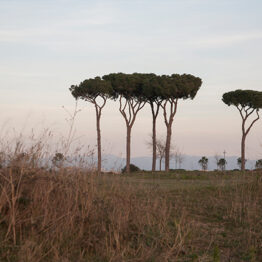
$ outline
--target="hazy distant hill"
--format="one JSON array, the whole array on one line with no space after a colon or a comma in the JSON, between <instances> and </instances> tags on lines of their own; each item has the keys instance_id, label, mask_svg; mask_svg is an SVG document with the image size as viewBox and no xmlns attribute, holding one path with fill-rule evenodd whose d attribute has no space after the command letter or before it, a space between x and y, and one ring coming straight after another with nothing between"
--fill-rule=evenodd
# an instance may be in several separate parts
<instances>
[{"instance_id":1,"label":"hazy distant hill","mask_svg":"<svg viewBox=\"0 0 262 262\"><path fill-rule=\"evenodd\" d=\"M112 155L104 155L103 158L103 169L108 170L119 170L125 166L125 159ZM188 170L194 170L201 169L201 168L198 163L199 159L203 156L197 156L183 155L183 161L180 168L182 168ZM151 170L152 161L151 157L144 156L146 157L136 157L131 159L131 163L135 164L137 166L141 169L147 170ZM227 164L227 169L234 169L238 168L237 163L237 156L228 156L227 158L226 156ZM209 161L208 166L209 171L217 168L215 158L213 157L208 157ZM256 160L247 160L246 167L248 169L254 169ZM173 161L172 159L170 163L170 168L176 168L174 159ZM157 160L157 169L159 168L159 164ZM164 167L164 162L162 162L162 170Z\"/></svg>"}]
</instances>

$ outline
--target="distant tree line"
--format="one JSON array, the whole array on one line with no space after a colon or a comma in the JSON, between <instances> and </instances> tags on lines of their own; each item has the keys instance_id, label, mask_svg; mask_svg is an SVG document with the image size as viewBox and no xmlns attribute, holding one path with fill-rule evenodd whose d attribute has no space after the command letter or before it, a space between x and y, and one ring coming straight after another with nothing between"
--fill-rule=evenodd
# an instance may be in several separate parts
<instances>
[{"instance_id":1,"label":"distant tree line","mask_svg":"<svg viewBox=\"0 0 262 262\"><path fill-rule=\"evenodd\" d=\"M93 104L95 109L96 115L97 143L97 172L101 172L102 155L101 144L101 131L100 124L102 111L105 106L108 99L119 100L119 111L123 117L126 124L126 164L125 171L130 173L131 145L131 132L139 111L147 104L150 106L152 114L152 171L156 171L157 149L156 121L161 107L163 110L164 122L166 126L165 153L164 157L165 161L165 171L169 171L170 159L170 152L173 122L178 108L178 103L180 99L194 99L202 84L202 80L198 77L188 74L181 74L163 75L136 73L131 74L119 73L114 73L103 76L87 79L82 82L78 85L72 85L70 91L75 99L82 99ZM224 94L222 99L225 104L236 106L239 111L242 118L241 166L242 171L245 169L245 139L251 128L259 118L259 109L262 108L262 92L250 90L238 90ZM246 129L245 125L247 118L254 112L257 116ZM207 164L206 159L202 159L199 163L203 169L207 169ZM222 169L226 164L225 159L222 159L218 164Z\"/></svg>"}]
</instances>

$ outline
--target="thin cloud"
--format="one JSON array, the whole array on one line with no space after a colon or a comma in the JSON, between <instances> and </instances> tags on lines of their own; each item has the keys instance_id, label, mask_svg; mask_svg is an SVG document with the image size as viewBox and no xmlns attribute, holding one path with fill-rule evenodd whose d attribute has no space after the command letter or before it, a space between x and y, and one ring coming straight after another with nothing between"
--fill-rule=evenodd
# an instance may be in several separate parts
<instances>
[{"instance_id":1,"label":"thin cloud","mask_svg":"<svg viewBox=\"0 0 262 262\"><path fill-rule=\"evenodd\" d=\"M66 10L63 16L54 17L53 15L41 14L39 19L29 13L29 18L22 25L18 23L14 24L6 20L1 21L0 32L0 42L7 43L23 42L23 43L44 41L49 38L54 39L61 38L70 38L75 35L85 32L87 30L92 32L98 29L116 22L117 11L113 6L97 4L87 8L77 9L70 12ZM14 14L10 14L11 17Z\"/></svg>"},{"instance_id":2,"label":"thin cloud","mask_svg":"<svg viewBox=\"0 0 262 262\"><path fill-rule=\"evenodd\" d=\"M206 37L189 42L195 47L204 48L215 48L220 47L231 46L236 44L254 40L258 40L262 39L262 32L258 31L259 32L249 32L238 34L227 35L223 35L219 36L217 35Z\"/></svg>"}]
</instances>

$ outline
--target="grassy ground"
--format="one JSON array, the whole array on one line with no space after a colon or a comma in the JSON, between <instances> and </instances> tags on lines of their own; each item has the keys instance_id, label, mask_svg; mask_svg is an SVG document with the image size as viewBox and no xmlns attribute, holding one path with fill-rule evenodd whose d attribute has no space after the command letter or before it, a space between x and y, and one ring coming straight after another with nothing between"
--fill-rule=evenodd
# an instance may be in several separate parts
<instances>
[{"instance_id":1,"label":"grassy ground","mask_svg":"<svg viewBox=\"0 0 262 262\"><path fill-rule=\"evenodd\" d=\"M262 201L261 174L253 172L245 173L228 171L224 173L218 172L189 172L162 174L146 174L138 175L131 179L136 181L140 180L143 184L152 187L157 187L160 191L166 195L174 207L178 206L188 219L192 226L190 237L191 242L184 246L184 253L186 255L181 257L181 261L201 261L262 261L262 209Z\"/></svg>"},{"instance_id":2,"label":"grassy ground","mask_svg":"<svg viewBox=\"0 0 262 262\"><path fill-rule=\"evenodd\" d=\"M0 179L0 261L98 261L226 261L262 261L262 172L214 172L184 171L165 173L140 172L128 175L105 174L98 177L94 174L77 169L53 171L19 166L15 168L2 168Z\"/></svg>"}]
</instances>

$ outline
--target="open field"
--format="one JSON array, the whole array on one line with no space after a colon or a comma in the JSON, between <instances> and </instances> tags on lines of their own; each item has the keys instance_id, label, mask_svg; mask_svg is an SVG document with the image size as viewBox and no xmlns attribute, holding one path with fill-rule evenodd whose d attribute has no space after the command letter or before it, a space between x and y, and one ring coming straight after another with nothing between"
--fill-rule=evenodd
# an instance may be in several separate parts
<instances>
[{"instance_id":1,"label":"open field","mask_svg":"<svg viewBox=\"0 0 262 262\"><path fill-rule=\"evenodd\" d=\"M185 171L165 173L143 172L125 175L104 174L100 176L77 169L62 169L55 171L25 167L0 168L1 197L0 202L0 261L97 261L245 261L262 261L262 172L215 172Z\"/></svg>"}]
</instances>

